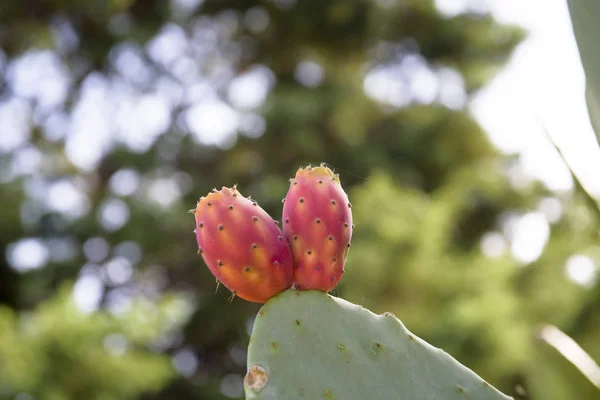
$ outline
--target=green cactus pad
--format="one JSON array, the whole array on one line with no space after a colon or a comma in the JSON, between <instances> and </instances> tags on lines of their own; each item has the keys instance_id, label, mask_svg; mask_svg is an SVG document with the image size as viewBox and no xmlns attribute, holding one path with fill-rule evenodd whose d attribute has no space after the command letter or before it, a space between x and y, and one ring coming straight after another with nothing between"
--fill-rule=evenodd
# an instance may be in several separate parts
<instances>
[{"instance_id":1,"label":"green cactus pad","mask_svg":"<svg viewBox=\"0 0 600 400\"><path fill-rule=\"evenodd\" d=\"M445 352L428 344L408 331L392 313L377 315L362 307L319 291L299 291L290 289L270 299L260 310L255 321L248 351L248 372L245 378L246 399L375 400L440 400L469 399L494 400L509 399Z\"/></svg>"}]
</instances>

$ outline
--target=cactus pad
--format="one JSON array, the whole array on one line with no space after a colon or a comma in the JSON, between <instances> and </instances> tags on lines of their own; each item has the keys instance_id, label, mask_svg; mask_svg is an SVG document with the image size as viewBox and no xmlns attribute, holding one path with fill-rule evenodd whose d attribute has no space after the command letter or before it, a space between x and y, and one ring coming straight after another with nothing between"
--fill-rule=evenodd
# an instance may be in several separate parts
<instances>
[{"instance_id":1,"label":"cactus pad","mask_svg":"<svg viewBox=\"0 0 600 400\"><path fill-rule=\"evenodd\" d=\"M319 291L300 291L291 289L275 296L263 305L256 318L248 351L248 372L245 379L246 399L309 400L319 399L332 400L506 400L510 399L443 351L430 345L408 331L392 313L377 315L362 307Z\"/></svg>"}]
</instances>

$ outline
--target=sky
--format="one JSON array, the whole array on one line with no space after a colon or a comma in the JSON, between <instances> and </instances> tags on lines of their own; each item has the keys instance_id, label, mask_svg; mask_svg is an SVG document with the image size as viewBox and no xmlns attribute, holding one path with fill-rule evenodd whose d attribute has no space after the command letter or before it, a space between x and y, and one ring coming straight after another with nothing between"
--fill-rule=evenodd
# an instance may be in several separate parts
<instances>
[{"instance_id":1,"label":"sky","mask_svg":"<svg viewBox=\"0 0 600 400\"><path fill-rule=\"evenodd\" d=\"M545 129L564 154L567 161L589 192L600 198L600 150L589 120L584 96L585 79L569 16L566 0L499 0L488 2L495 18L501 22L519 24L529 31L528 37L515 51L509 63L501 73L475 100L470 109L498 148L509 153L520 153L526 171L533 176L542 180L552 189L562 191L572 187L572 182L563 162L546 136ZM437 0L438 7L450 9L468 4L469 0Z\"/></svg>"}]
</instances>

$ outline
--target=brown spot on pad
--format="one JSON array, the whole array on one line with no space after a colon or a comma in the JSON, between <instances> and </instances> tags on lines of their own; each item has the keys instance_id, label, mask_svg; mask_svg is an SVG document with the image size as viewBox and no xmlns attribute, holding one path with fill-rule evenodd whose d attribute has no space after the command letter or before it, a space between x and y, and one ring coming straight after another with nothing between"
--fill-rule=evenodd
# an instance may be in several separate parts
<instances>
[{"instance_id":1,"label":"brown spot on pad","mask_svg":"<svg viewBox=\"0 0 600 400\"><path fill-rule=\"evenodd\" d=\"M248 389L256 393L260 392L268 383L268 374L265 369L258 365L253 365L249 368L244 380L244 386Z\"/></svg>"}]
</instances>

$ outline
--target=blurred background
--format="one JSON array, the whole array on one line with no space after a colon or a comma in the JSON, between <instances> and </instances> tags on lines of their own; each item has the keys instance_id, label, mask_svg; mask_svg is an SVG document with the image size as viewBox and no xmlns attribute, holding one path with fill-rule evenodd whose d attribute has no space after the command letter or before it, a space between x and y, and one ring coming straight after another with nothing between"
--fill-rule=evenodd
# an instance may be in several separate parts
<instances>
[{"instance_id":1,"label":"blurred background","mask_svg":"<svg viewBox=\"0 0 600 400\"><path fill-rule=\"evenodd\" d=\"M600 360L600 286L598 282L600 222L600 151L591 129L583 95L584 80L565 0L353 0L3 0L0 5L0 390L0 399L28 400L99 399L242 399L246 349L257 305L234 298L216 283L196 251L193 216L187 213L210 188L235 185L279 220L288 182L298 167L325 162L339 174L352 202L356 229L344 279L334 293L378 312L392 311L416 334L449 353L515 399L598 399L600 394L592 379L598 368L560 330L575 340L593 359Z\"/></svg>"}]
</instances>

